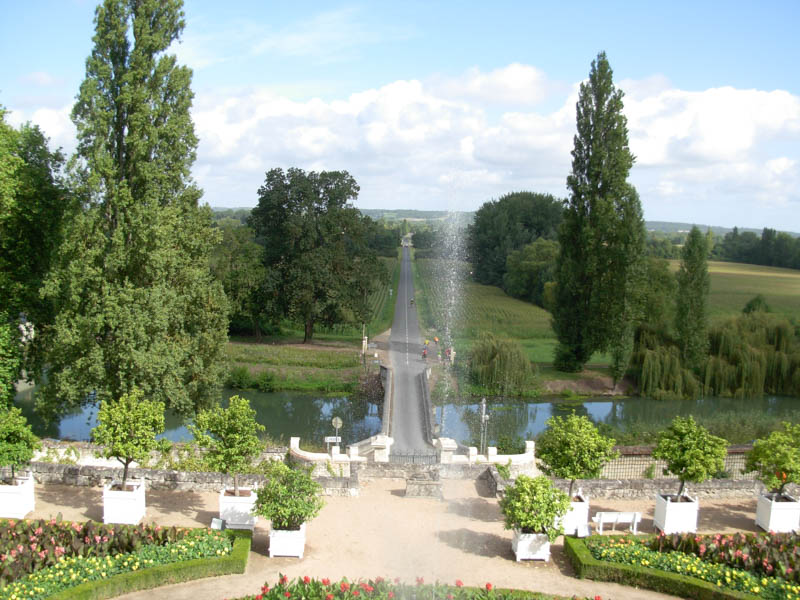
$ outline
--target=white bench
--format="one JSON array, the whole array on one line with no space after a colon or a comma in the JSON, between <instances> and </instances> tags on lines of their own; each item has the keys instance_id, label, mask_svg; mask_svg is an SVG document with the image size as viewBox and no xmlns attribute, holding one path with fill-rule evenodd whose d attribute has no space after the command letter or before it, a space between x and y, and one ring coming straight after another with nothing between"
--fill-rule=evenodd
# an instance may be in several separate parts
<instances>
[{"instance_id":1,"label":"white bench","mask_svg":"<svg viewBox=\"0 0 800 600\"><path fill-rule=\"evenodd\" d=\"M629 524L633 534L637 533L638 524L641 520L641 512L601 512L596 513L592 520L595 523L598 533L603 533L603 526L606 524L612 524L612 530L615 530L616 525L620 523Z\"/></svg>"}]
</instances>

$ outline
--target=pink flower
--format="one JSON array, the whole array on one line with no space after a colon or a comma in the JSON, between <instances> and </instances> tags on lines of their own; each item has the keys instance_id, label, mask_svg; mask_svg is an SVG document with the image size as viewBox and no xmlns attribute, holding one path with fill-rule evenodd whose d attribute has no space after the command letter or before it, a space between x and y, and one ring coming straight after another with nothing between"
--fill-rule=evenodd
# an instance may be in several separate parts
<instances>
[{"instance_id":1,"label":"pink flower","mask_svg":"<svg viewBox=\"0 0 800 600\"><path fill-rule=\"evenodd\" d=\"M42 534L43 530L41 526L39 527L37 527L34 532L37 536Z\"/></svg>"},{"instance_id":2,"label":"pink flower","mask_svg":"<svg viewBox=\"0 0 800 600\"><path fill-rule=\"evenodd\" d=\"M334 594L328 593L325 598L325 600L333 600L334 596L332 595Z\"/></svg>"},{"instance_id":3,"label":"pink flower","mask_svg":"<svg viewBox=\"0 0 800 600\"><path fill-rule=\"evenodd\" d=\"M493 587L492 584L487 582L485 586L485 587L487 591L491 591Z\"/></svg>"},{"instance_id":4,"label":"pink flower","mask_svg":"<svg viewBox=\"0 0 800 600\"><path fill-rule=\"evenodd\" d=\"M389 591L388 594L388 598L390 599L394 598L395 595L394 594L392 591Z\"/></svg>"},{"instance_id":5,"label":"pink flower","mask_svg":"<svg viewBox=\"0 0 800 600\"><path fill-rule=\"evenodd\" d=\"M303 578L303 582L304 584L308 584L310 583L310 579L309 576L304 576Z\"/></svg>"},{"instance_id":6,"label":"pink flower","mask_svg":"<svg viewBox=\"0 0 800 600\"><path fill-rule=\"evenodd\" d=\"M460 588L463 587L464 584L463 583L460 579L457 579L455 582L456 587Z\"/></svg>"},{"instance_id":7,"label":"pink flower","mask_svg":"<svg viewBox=\"0 0 800 600\"><path fill-rule=\"evenodd\" d=\"M416 577L416 583L418 586L424 584L424 577Z\"/></svg>"},{"instance_id":8,"label":"pink flower","mask_svg":"<svg viewBox=\"0 0 800 600\"><path fill-rule=\"evenodd\" d=\"M350 589L350 587L349 583L343 581L342 583L341 581L340 588L341 592L344 592Z\"/></svg>"},{"instance_id":9,"label":"pink flower","mask_svg":"<svg viewBox=\"0 0 800 600\"><path fill-rule=\"evenodd\" d=\"M357 590L353 590L352 594L354 595L352 596L358 597L360 594L361 593Z\"/></svg>"},{"instance_id":10,"label":"pink flower","mask_svg":"<svg viewBox=\"0 0 800 600\"><path fill-rule=\"evenodd\" d=\"M330 585L330 580L327 578L323 578L321 581L324 586L326 586Z\"/></svg>"}]
</instances>

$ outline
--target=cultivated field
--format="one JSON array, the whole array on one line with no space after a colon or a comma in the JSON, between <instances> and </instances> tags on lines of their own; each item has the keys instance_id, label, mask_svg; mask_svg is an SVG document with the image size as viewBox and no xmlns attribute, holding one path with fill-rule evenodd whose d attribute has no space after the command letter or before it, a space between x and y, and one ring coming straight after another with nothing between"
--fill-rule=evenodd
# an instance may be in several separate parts
<instances>
[{"instance_id":1,"label":"cultivated field","mask_svg":"<svg viewBox=\"0 0 800 600\"><path fill-rule=\"evenodd\" d=\"M465 279L457 312L452 325L457 346L466 350L481 331L490 331L500 336L519 340L531 360L540 363L550 363L557 343L550 324L550 314L537 306L509 297L500 288L476 284ZM763 295L774 312L800 318L800 271L734 263L710 262L711 288L709 302L712 321L738 315L746 303L759 293ZM416 294L422 325L432 331L437 331L443 325L446 288L443 282L441 261L434 259L419 259L414 262ZM595 364L608 364L607 356L595 355L591 362ZM464 263L461 268L463 274L468 275L469 265ZM677 270L679 261L671 261L672 269Z\"/></svg>"}]
</instances>

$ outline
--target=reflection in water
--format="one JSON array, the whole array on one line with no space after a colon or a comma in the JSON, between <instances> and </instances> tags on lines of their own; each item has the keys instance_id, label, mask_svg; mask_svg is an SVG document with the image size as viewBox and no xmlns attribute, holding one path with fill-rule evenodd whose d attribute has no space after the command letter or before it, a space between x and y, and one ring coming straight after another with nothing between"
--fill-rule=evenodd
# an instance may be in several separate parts
<instances>
[{"instance_id":1,"label":"reflection in water","mask_svg":"<svg viewBox=\"0 0 800 600\"><path fill-rule=\"evenodd\" d=\"M546 427L547 420L552 416L564 416L573 412L587 416L597 424L604 423L619 431L657 431L665 428L676 415L692 415L700 421L712 421L724 430L720 433L725 435L727 427L733 439L735 423L748 421L752 431L753 421L763 417L765 426L782 418L796 419L800 413L800 398L768 396L761 399L740 399L709 397L691 401L662 402L644 398L608 399L589 399L583 402L553 400L541 402L499 399L490 400L488 430L490 444L495 444L500 436L519 437L523 439L535 439ZM461 443L475 445L480 437L480 409L479 398L466 400L473 403L448 403L436 407L436 422L443 424L441 436L452 438Z\"/></svg>"},{"instance_id":2,"label":"reflection in water","mask_svg":"<svg viewBox=\"0 0 800 600\"><path fill-rule=\"evenodd\" d=\"M344 424L339 433L344 445L364 439L379 432L381 425L380 406L361 398L336 397L322 398L314 394L286 392L264 393L252 390L234 390L226 389L223 393L222 405L226 407L229 396L237 394L250 400L250 405L256 412L256 420L265 426L267 436L273 440L288 445L289 437L298 436L304 441L322 446L324 437L335 434L330 421L333 416L339 416ZM56 439L89 440L91 429L96 425L97 406L88 406L65 415L58 423L45 424L34 411L33 389L18 393L15 401L31 424L36 436ZM168 410L165 416L165 433L161 436L173 441L186 441L192 439L183 418Z\"/></svg>"}]
</instances>

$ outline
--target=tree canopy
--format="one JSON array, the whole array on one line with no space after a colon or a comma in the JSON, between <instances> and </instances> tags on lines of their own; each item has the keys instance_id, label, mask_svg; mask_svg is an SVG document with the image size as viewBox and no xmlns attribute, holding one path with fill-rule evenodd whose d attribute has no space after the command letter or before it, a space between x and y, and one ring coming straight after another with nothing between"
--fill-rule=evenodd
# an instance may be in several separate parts
<instances>
[{"instance_id":1,"label":"tree canopy","mask_svg":"<svg viewBox=\"0 0 800 600\"><path fill-rule=\"evenodd\" d=\"M94 44L72 117L77 129L78 147L72 169L73 187L82 205L58 251L59 259L44 282L43 295L59 309L46 335L48 378L40 406L50 413L61 412L94 399L115 400L136 389L185 415L218 400L224 360L223 350L226 339L226 303L222 287L211 278L208 255L218 239L211 227L210 211L197 205L201 194L189 175L197 143L190 114L192 99L191 72L166 51L179 38L184 26L181 0L106 0L96 9Z\"/></svg>"},{"instance_id":2,"label":"tree canopy","mask_svg":"<svg viewBox=\"0 0 800 600\"><path fill-rule=\"evenodd\" d=\"M503 278L506 272L506 262L509 254L540 238L555 239L562 219L562 202L551 195L528 192L515 192L507 194L496 200L483 204L476 213L472 224L468 229L467 243L469 259L473 266L474 276L479 283L488 285L503 286Z\"/></svg>"},{"instance_id":3,"label":"tree canopy","mask_svg":"<svg viewBox=\"0 0 800 600\"><path fill-rule=\"evenodd\" d=\"M369 244L372 222L351 205L360 190L355 180L347 171L307 172L301 169L291 168L284 172L281 168L267 171L265 182L258 191L259 200L251 215L249 222L264 245L264 266L275 275L273 297L282 314L304 326L304 342L312 341L315 324L358 323L369 320L367 300L371 291L388 275Z\"/></svg>"},{"instance_id":4,"label":"tree canopy","mask_svg":"<svg viewBox=\"0 0 800 600\"><path fill-rule=\"evenodd\" d=\"M708 273L707 260L708 251L706 238L697 227L693 227L681 252L681 261L677 276L678 288L676 318L676 329L681 349L681 354L684 366L697 373L701 371L708 352L708 295L710 288L710 278Z\"/></svg>"},{"instance_id":5,"label":"tree canopy","mask_svg":"<svg viewBox=\"0 0 800 600\"><path fill-rule=\"evenodd\" d=\"M592 64L588 81L581 84L576 113L577 133L574 138L572 170L566 181L570 194L566 203L563 222L559 231L560 249L556 266L556 301L553 306L553 326L559 340L555 366L564 371L579 371L595 351L610 350L614 361L612 368L616 380L624 370L633 348L633 323L637 292L644 269L644 225L638 193L626 180L635 159L628 146L627 120L623 114L623 93L614 86L611 68L605 54L601 52Z\"/></svg>"}]
</instances>

